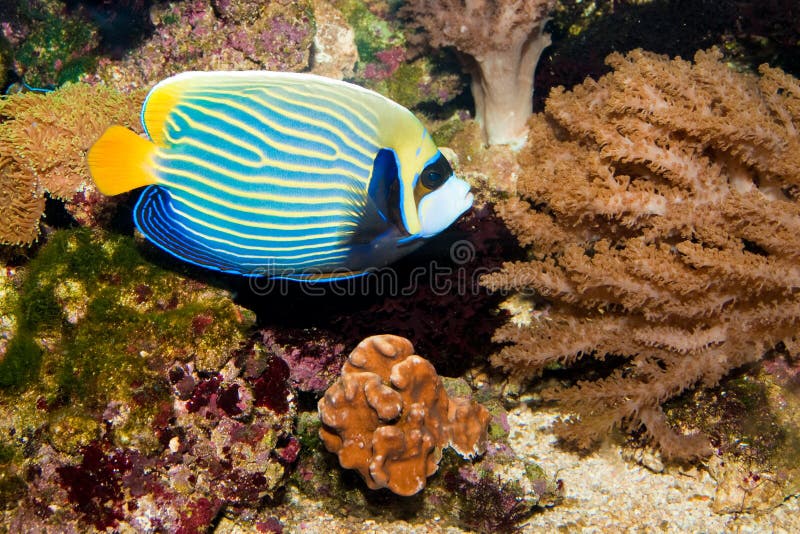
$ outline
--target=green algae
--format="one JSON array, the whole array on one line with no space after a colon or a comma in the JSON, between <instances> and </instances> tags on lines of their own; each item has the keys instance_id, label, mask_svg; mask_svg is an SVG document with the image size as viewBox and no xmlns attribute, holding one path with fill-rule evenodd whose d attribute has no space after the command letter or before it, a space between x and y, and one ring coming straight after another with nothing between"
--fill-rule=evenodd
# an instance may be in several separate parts
<instances>
[{"instance_id":1,"label":"green algae","mask_svg":"<svg viewBox=\"0 0 800 534\"><path fill-rule=\"evenodd\" d=\"M218 369L232 350L243 340L254 319L241 311L226 292L190 280L148 262L133 238L84 229L55 231L27 266L15 298L4 298L16 327L0 363L0 404L8 414L1 426L13 430L16 435L45 428L43 436L56 450L73 453L100 435L105 410L111 405L119 406L114 436L119 445L133 446L146 451L158 446L152 427L160 407L172 397L165 370L173 361L195 359L198 368ZM21 447L21 441L4 439L0 446Z\"/></svg>"},{"instance_id":2,"label":"green algae","mask_svg":"<svg viewBox=\"0 0 800 534\"><path fill-rule=\"evenodd\" d=\"M436 73L437 66L429 58L425 57L410 62L406 61L402 62L391 76L373 88L409 109L424 103L432 103L440 107L463 90L461 78L458 74L444 72Z\"/></svg>"},{"instance_id":3,"label":"green algae","mask_svg":"<svg viewBox=\"0 0 800 534\"><path fill-rule=\"evenodd\" d=\"M162 25L167 26L174 25L180 22L180 18L177 13L172 12L168 12L161 16L160 22Z\"/></svg>"},{"instance_id":4,"label":"green algae","mask_svg":"<svg viewBox=\"0 0 800 534\"><path fill-rule=\"evenodd\" d=\"M27 492L27 485L21 477L1 467L0 468L0 510L5 510L13 508L21 498L23 498Z\"/></svg>"},{"instance_id":5,"label":"green algae","mask_svg":"<svg viewBox=\"0 0 800 534\"><path fill-rule=\"evenodd\" d=\"M358 51L360 63L369 63L377 60L377 53L392 47L405 45L405 40L400 30L392 26L385 20L372 13L369 8L368 3L360 0L333 0L333 5L340 10L354 30L356 47Z\"/></svg>"},{"instance_id":6,"label":"green algae","mask_svg":"<svg viewBox=\"0 0 800 534\"><path fill-rule=\"evenodd\" d=\"M8 445L0 442L0 465L4 465L10 463L14 459L16 451L14 447Z\"/></svg>"},{"instance_id":7,"label":"green algae","mask_svg":"<svg viewBox=\"0 0 800 534\"><path fill-rule=\"evenodd\" d=\"M322 442L319 436L319 430L321 426L321 422L316 412L299 412L297 416L295 433L301 444L301 451L312 451L321 449Z\"/></svg>"},{"instance_id":8,"label":"green algae","mask_svg":"<svg viewBox=\"0 0 800 534\"><path fill-rule=\"evenodd\" d=\"M433 139L437 146L447 146L449 147L458 134L465 128L465 122L456 114L448 119L436 125L430 132Z\"/></svg>"},{"instance_id":9,"label":"green algae","mask_svg":"<svg viewBox=\"0 0 800 534\"><path fill-rule=\"evenodd\" d=\"M760 465L773 464L777 452L783 448L787 434L769 398L769 376L763 375L758 379L746 374L739 374L725 380L716 388L697 392L666 404L666 414L673 425L678 428L699 429L711 438L716 448L725 453L735 456L742 456Z\"/></svg>"},{"instance_id":10,"label":"green algae","mask_svg":"<svg viewBox=\"0 0 800 534\"><path fill-rule=\"evenodd\" d=\"M546 480L547 478L546 474L539 464L531 463L526 463L525 468L525 474L527 479L532 481L539 480Z\"/></svg>"},{"instance_id":11,"label":"green algae","mask_svg":"<svg viewBox=\"0 0 800 534\"><path fill-rule=\"evenodd\" d=\"M717 387L695 391L669 402L665 406L665 412L671 424L685 432L699 430L709 437L725 468L719 468L721 480L726 478L725 469L735 473L739 471L772 480L778 487L777 492L763 503L758 503L757 492L750 491L739 505L742 508L777 505L783 497L796 494L800 486L800 468L797 463L800 452L800 394L780 381L778 376L765 371L763 366L735 373L721 382ZM746 484L736 478L735 484Z\"/></svg>"},{"instance_id":12,"label":"green algae","mask_svg":"<svg viewBox=\"0 0 800 534\"><path fill-rule=\"evenodd\" d=\"M419 88L420 81L426 73L423 66L424 60L418 60L410 63L405 62L401 64L393 74L385 80L375 83L370 84L372 89L381 93L393 100L408 108L412 108L420 103L421 99Z\"/></svg>"},{"instance_id":13,"label":"green algae","mask_svg":"<svg viewBox=\"0 0 800 534\"><path fill-rule=\"evenodd\" d=\"M22 331L9 341L4 358L0 363L0 389L17 389L32 381L38 376L42 360L42 350L35 342L28 331Z\"/></svg>"},{"instance_id":14,"label":"green algae","mask_svg":"<svg viewBox=\"0 0 800 534\"><path fill-rule=\"evenodd\" d=\"M49 423L48 441L55 450L71 454L77 454L82 446L100 437L101 431L100 423L79 406L66 406L50 414Z\"/></svg>"},{"instance_id":15,"label":"green algae","mask_svg":"<svg viewBox=\"0 0 800 534\"><path fill-rule=\"evenodd\" d=\"M27 83L36 87L59 85L69 81L77 81L80 76L93 70L97 60L92 54L99 42L97 29L79 14L68 13L63 2L52 0L33 4L20 3L18 16L29 24L30 32L14 52L15 63L24 69L23 75Z\"/></svg>"}]
</instances>

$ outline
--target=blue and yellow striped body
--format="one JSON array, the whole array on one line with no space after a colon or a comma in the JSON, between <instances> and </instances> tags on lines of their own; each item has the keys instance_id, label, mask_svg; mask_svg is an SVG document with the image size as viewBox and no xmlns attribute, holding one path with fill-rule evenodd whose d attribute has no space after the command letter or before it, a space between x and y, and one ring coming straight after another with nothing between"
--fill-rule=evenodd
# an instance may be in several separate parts
<instances>
[{"instance_id":1,"label":"blue and yellow striped body","mask_svg":"<svg viewBox=\"0 0 800 534\"><path fill-rule=\"evenodd\" d=\"M237 274L332 279L390 263L420 243L421 224L417 208L420 171L440 154L424 128L409 111L382 96L350 84L304 74L261 72L186 73L167 79L153 88L143 107L142 120L152 145L115 126L91 149L88 161L99 190L110 195L148 183L134 210L134 220L139 230L156 245L187 262ZM132 146L129 177L115 183L114 172L121 173L113 157L123 143ZM396 204L396 218L390 216L390 191Z\"/></svg>"}]
</instances>

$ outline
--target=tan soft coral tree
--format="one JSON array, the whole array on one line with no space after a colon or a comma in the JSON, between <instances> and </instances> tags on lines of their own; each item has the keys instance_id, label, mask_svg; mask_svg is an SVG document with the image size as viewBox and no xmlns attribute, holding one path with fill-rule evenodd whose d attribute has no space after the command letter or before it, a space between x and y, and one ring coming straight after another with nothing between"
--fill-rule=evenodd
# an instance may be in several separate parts
<instances>
[{"instance_id":1,"label":"tan soft coral tree","mask_svg":"<svg viewBox=\"0 0 800 534\"><path fill-rule=\"evenodd\" d=\"M26 93L0 98L0 196L0 244L30 244L37 238L39 231L39 220L44 210L44 193L69 201L79 191L88 195L95 191L85 161L86 151L110 124L121 124L140 131L139 112L145 94L140 91L129 94L122 94L106 87L81 84L68 84L48 94Z\"/></svg>"},{"instance_id":2,"label":"tan soft coral tree","mask_svg":"<svg viewBox=\"0 0 800 534\"><path fill-rule=\"evenodd\" d=\"M521 144L525 139L526 123L532 112L534 73L543 49L550 44L550 35L544 32L544 25L548 14L555 4L555 0L410 0L403 11L413 18L416 24L424 29L429 42L435 47L452 46L465 56L472 79L471 87L476 109L476 119L482 124L485 140L490 144Z\"/></svg>"},{"instance_id":3,"label":"tan soft coral tree","mask_svg":"<svg viewBox=\"0 0 800 534\"><path fill-rule=\"evenodd\" d=\"M718 51L698 52L694 64L635 50L626 56L612 54L607 61L615 70L598 81L589 79L571 91L555 90L547 101L546 112L533 118L518 196L502 205L502 215L524 245L530 245L530 261L506 264L502 272L485 277L484 283L494 289L514 289L540 296L527 316L519 316L496 333L496 340L508 345L492 358L494 364L522 377L534 377L551 365L570 366L580 359L622 356L609 377L547 392L574 413L555 429L562 436L585 448L616 425L634 429L641 425L669 457L697 457L710 451L703 436L678 434L668 426L660 404L693 386L713 386L730 370L761 358L767 350L781 346L793 356L800 355L800 162L800 83L780 70L762 66L759 76L735 72L724 64Z\"/></svg>"}]
</instances>

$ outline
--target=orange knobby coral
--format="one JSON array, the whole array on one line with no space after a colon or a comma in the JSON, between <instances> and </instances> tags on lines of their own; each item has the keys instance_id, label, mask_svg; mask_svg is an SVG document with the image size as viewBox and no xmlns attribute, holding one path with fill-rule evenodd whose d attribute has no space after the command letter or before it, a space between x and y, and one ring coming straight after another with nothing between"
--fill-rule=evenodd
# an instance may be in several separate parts
<instances>
[{"instance_id":1,"label":"orange knobby coral","mask_svg":"<svg viewBox=\"0 0 800 534\"><path fill-rule=\"evenodd\" d=\"M464 457L471 457L482 452L486 441L490 415L484 407L467 399L449 399L439 376L429 361L413 353L413 346L407 339L391 335L379 335L364 339L349 356L343 367L341 378L328 389L317 405L323 425L320 436L328 450L337 454L342 467L356 469L371 489L387 488L399 495L410 496L424 488L427 477L436 472L444 447L451 446Z\"/></svg>"}]
</instances>

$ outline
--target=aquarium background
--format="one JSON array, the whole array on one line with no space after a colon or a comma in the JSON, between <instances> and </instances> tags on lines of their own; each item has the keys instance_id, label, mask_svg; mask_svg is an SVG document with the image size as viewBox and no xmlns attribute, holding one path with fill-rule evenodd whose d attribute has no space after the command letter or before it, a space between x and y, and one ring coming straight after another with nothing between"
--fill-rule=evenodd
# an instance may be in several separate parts
<instances>
[{"instance_id":1,"label":"aquarium background","mask_svg":"<svg viewBox=\"0 0 800 534\"><path fill-rule=\"evenodd\" d=\"M250 0L120 1L5 0L0 9L0 310L0 530L11 532L313 532L318 530L393 532L536 532L544 530L797 531L800 430L798 256L800 165L800 6L794 1L523 0L497 1ZM140 191L109 198L97 192L85 161L86 151L112 123L140 132L139 111L149 88L170 75L189 70L268 70L319 74L373 89L412 110L477 197L474 208L425 246L375 275L333 284L241 278L183 264L143 239L131 221ZM409 443L392 449L399 471L432 468L422 490L410 496L368 486L369 456L359 472L323 444L318 402L343 379L342 367L363 339L387 334L406 338L436 372L412 376L438 395L482 405L489 414L480 453L467 458L442 442L421 452ZM441 421L421 423L417 435L462 431L444 409ZM413 434L402 417L377 422Z\"/></svg>"}]
</instances>

